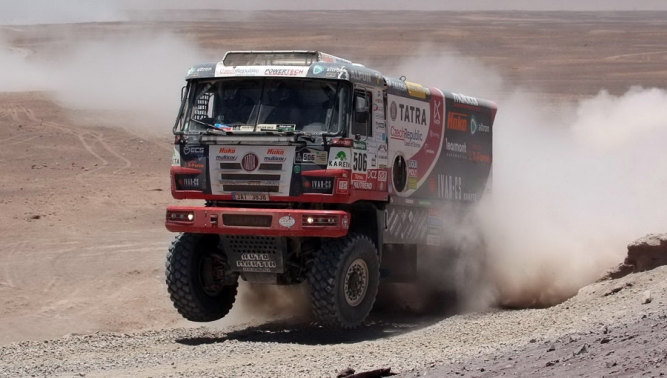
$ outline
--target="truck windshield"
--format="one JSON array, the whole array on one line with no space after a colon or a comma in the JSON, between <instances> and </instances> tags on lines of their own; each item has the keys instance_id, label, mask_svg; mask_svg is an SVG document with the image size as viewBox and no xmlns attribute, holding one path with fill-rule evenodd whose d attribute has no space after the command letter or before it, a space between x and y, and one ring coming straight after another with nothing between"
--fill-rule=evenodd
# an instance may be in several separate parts
<instances>
[{"instance_id":1,"label":"truck windshield","mask_svg":"<svg viewBox=\"0 0 667 378\"><path fill-rule=\"evenodd\" d=\"M345 113L344 108L347 102L347 87L338 81L288 78L232 78L209 81L194 82L189 92L183 125L183 131L202 131L213 128L229 132L263 132L267 131L317 133L336 133L343 121L340 115Z\"/></svg>"}]
</instances>

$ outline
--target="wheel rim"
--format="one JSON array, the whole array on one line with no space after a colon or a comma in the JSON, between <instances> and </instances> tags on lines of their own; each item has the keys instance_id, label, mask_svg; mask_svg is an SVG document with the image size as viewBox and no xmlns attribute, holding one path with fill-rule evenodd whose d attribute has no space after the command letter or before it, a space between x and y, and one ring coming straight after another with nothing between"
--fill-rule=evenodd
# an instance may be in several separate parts
<instances>
[{"instance_id":1,"label":"wheel rim","mask_svg":"<svg viewBox=\"0 0 667 378\"><path fill-rule=\"evenodd\" d=\"M224 259L214 254L208 254L201 259L200 262L199 271L200 283L205 293L210 296L214 297L220 294L224 289Z\"/></svg>"},{"instance_id":2,"label":"wheel rim","mask_svg":"<svg viewBox=\"0 0 667 378\"><path fill-rule=\"evenodd\" d=\"M344 291L346 301L350 306L354 307L360 304L364 299L368 286L368 268L366 262L361 259L355 259L348 268L345 278Z\"/></svg>"}]
</instances>

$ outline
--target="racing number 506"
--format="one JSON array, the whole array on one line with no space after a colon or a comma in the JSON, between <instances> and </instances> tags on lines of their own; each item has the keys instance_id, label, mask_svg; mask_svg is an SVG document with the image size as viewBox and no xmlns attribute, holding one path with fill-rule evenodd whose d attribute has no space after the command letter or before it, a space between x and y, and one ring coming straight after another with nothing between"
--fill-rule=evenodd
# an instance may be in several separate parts
<instances>
[{"instance_id":1,"label":"racing number 506","mask_svg":"<svg viewBox=\"0 0 667 378\"><path fill-rule=\"evenodd\" d=\"M366 171L367 169L367 155L366 153L362 153L354 152L353 159L353 170L356 171Z\"/></svg>"}]
</instances>

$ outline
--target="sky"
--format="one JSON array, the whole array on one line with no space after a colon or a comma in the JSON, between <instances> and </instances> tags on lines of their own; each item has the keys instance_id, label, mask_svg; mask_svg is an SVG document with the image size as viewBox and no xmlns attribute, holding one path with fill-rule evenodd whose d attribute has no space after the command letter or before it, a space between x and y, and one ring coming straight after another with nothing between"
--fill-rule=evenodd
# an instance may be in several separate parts
<instances>
[{"instance_id":1,"label":"sky","mask_svg":"<svg viewBox=\"0 0 667 378\"><path fill-rule=\"evenodd\" d=\"M469 10L476 11L486 10L554 11L622 11L641 10L646 11L667 10L667 1L661 0L529 0L416 0L409 1L399 0L346 0L326 1L304 0L285 0L281 1L257 0L232 1L228 0L191 0L186 2L177 0L0 0L0 25L7 25L50 23L97 22L121 21L125 20L127 10L173 9L219 9L242 10L296 10L305 9L324 10L328 9L335 10L357 9L368 10L398 10L421 11L446 10L457 11Z\"/></svg>"}]
</instances>

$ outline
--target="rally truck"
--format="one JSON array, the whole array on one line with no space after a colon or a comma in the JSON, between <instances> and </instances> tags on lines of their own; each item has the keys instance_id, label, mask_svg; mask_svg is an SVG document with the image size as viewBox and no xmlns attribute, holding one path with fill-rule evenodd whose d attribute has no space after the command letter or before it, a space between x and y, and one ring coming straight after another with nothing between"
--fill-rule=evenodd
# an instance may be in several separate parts
<instances>
[{"instance_id":1,"label":"rally truck","mask_svg":"<svg viewBox=\"0 0 667 378\"><path fill-rule=\"evenodd\" d=\"M493 124L497 108L493 102L387 76L357 63L318 51L230 51L220 62L196 65L188 70L180 107L173 131L175 137L172 165L170 169L172 197L179 200L201 200L184 206L169 206L166 211L166 229L178 234L169 249L166 265L166 280L171 300L180 314L190 321L210 322L226 316L234 303L239 280L255 284L292 285L307 281L314 315L321 324L344 328L358 327L373 308L380 280L390 282L410 282L418 278L417 263L423 252L451 253L447 246L463 213L484 196L491 170Z\"/></svg>"}]
</instances>

